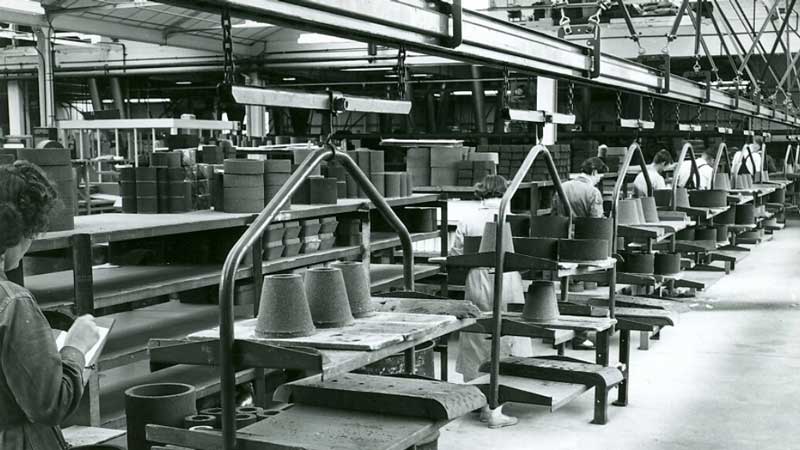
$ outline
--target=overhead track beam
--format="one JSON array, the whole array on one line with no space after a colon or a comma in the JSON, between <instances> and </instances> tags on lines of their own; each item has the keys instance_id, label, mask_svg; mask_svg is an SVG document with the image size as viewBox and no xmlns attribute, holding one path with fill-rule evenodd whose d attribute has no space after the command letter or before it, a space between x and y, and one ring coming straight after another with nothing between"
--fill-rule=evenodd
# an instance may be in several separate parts
<instances>
[{"instance_id":1,"label":"overhead track beam","mask_svg":"<svg viewBox=\"0 0 800 450\"><path fill-rule=\"evenodd\" d=\"M462 11L460 32L463 37L462 44L454 48L445 47L452 39L453 30L459 28L451 23L452 16L420 1L406 2L387 0L295 0L290 2L275 0L160 0L164 3L190 8L218 12L223 6L229 8L233 16L350 39L392 46L404 45L411 50L473 64L502 67L534 74L582 81L590 84L655 96L692 104L702 103L706 96L705 86L684 78L672 76L669 95L662 94L664 79L660 71L620 58L605 54L601 55L600 74L595 78L588 78L592 67L592 50L584 46L466 9ZM739 100L738 112L784 123L796 123L796 118L745 100ZM705 106L729 110L737 108L735 97L714 88Z\"/></svg>"}]
</instances>

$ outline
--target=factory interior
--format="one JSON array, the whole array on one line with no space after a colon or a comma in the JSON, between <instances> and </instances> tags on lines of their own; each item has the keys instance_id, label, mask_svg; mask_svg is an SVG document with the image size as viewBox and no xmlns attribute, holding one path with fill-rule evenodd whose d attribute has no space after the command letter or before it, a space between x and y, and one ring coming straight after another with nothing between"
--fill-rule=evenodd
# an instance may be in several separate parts
<instances>
[{"instance_id":1,"label":"factory interior","mask_svg":"<svg viewBox=\"0 0 800 450\"><path fill-rule=\"evenodd\" d=\"M800 173L800 4L785 0L0 0L0 450L623 450L800 449L800 387L794 385L800 365Z\"/></svg>"}]
</instances>

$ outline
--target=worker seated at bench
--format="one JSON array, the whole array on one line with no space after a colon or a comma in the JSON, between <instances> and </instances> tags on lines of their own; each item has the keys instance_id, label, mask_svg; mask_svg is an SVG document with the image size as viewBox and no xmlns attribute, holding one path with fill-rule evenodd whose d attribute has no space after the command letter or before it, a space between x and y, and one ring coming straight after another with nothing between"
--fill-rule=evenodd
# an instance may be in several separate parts
<instances>
[{"instance_id":1,"label":"worker seated at bench","mask_svg":"<svg viewBox=\"0 0 800 450\"><path fill-rule=\"evenodd\" d=\"M673 163L673 158L669 151L662 149L654 156L651 162L647 167L648 174L654 191L667 188L663 174L668 166ZM637 175L633 183L633 189L634 197L648 197L647 184L643 172Z\"/></svg>"}]
</instances>

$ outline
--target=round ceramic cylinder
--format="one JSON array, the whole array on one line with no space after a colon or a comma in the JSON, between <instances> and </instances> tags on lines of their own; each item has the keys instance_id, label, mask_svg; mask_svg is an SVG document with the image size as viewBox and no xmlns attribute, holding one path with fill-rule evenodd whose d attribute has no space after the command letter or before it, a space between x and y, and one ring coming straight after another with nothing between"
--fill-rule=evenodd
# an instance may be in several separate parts
<instances>
[{"instance_id":1,"label":"round ceramic cylinder","mask_svg":"<svg viewBox=\"0 0 800 450\"><path fill-rule=\"evenodd\" d=\"M747 225L755 223L755 207L751 204L743 204L737 206L736 211L736 224Z\"/></svg>"},{"instance_id":2,"label":"round ceramic cylinder","mask_svg":"<svg viewBox=\"0 0 800 450\"><path fill-rule=\"evenodd\" d=\"M210 415L197 414L188 416L184 420L184 428L188 429L197 426L209 426L213 428L217 423L217 417Z\"/></svg>"},{"instance_id":3,"label":"round ceramic cylinder","mask_svg":"<svg viewBox=\"0 0 800 450\"><path fill-rule=\"evenodd\" d=\"M179 428L183 427L185 417L196 414L196 392L194 386L178 383L159 383L133 387L125 391L125 409L127 420L127 438L128 448L139 450L149 450L154 443L147 442L145 429L148 424L162 425Z\"/></svg>"},{"instance_id":4,"label":"round ceramic cylinder","mask_svg":"<svg viewBox=\"0 0 800 450\"><path fill-rule=\"evenodd\" d=\"M624 262L622 271L629 273L650 274L654 273L654 268L655 256L652 254L626 253L623 254Z\"/></svg>"},{"instance_id":5,"label":"round ceramic cylinder","mask_svg":"<svg viewBox=\"0 0 800 450\"><path fill-rule=\"evenodd\" d=\"M696 190L689 193L690 202L691 206L696 207L718 208L727 206L727 190Z\"/></svg>"},{"instance_id":6,"label":"round ceramic cylinder","mask_svg":"<svg viewBox=\"0 0 800 450\"><path fill-rule=\"evenodd\" d=\"M705 229L695 229L695 240L700 241L717 241L717 230L713 228L707 228Z\"/></svg>"},{"instance_id":7,"label":"round ceramic cylinder","mask_svg":"<svg viewBox=\"0 0 800 450\"><path fill-rule=\"evenodd\" d=\"M256 334L261 337L274 338L287 338L309 336L315 332L308 300L306 298L304 286L301 276L296 274L266 275L262 287L262 292L256 328Z\"/></svg>"},{"instance_id":8,"label":"round ceramic cylinder","mask_svg":"<svg viewBox=\"0 0 800 450\"><path fill-rule=\"evenodd\" d=\"M681 266L681 253L659 253L655 255L654 264L654 273L662 275L671 275L680 272Z\"/></svg>"},{"instance_id":9,"label":"round ceramic cylinder","mask_svg":"<svg viewBox=\"0 0 800 450\"><path fill-rule=\"evenodd\" d=\"M305 290L314 323L319 328L333 328L349 326L354 324L354 319L350 307L344 278L341 270L333 267L327 268L310 268L305 275Z\"/></svg>"},{"instance_id":10,"label":"round ceramic cylinder","mask_svg":"<svg viewBox=\"0 0 800 450\"><path fill-rule=\"evenodd\" d=\"M531 218L531 237L554 238L567 238L569 231L569 220L567 217L557 216L537 216Z\"/></svg>"},{"instance_id":11,"label":"round ceramic cylinder","mask_svg":"<svg viewBox=\"0 0 800 450\"><path fill-rule=\"evenodd\" d=\"M341 269L344 279L351 311L355 318L365 317L373 314L374 309L371 301L370 282L370 276L367 267L361 262L352 261L354 262L333 262L330 267Z\"/></svg>"}]
</instances>

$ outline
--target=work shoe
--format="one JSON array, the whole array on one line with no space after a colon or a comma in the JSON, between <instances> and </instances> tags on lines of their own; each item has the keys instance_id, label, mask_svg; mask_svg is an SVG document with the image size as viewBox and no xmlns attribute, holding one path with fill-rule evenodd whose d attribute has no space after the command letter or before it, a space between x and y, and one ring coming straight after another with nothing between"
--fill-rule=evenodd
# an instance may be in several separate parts
<instances>
[{"instance_id":1,"label":"work shoe","mask_svg":"<svg viewBox=\"0 0 800 450\"><path fill-rule=\"evenodd\" d=\"M481 422L488 423L488 427L491 429L501 428L515 425L518 423L518 419L514 417L508 416L502 413L502 405L492 411L488 405L483 407L480 418Z\"/></svg>"}]
</instances>

